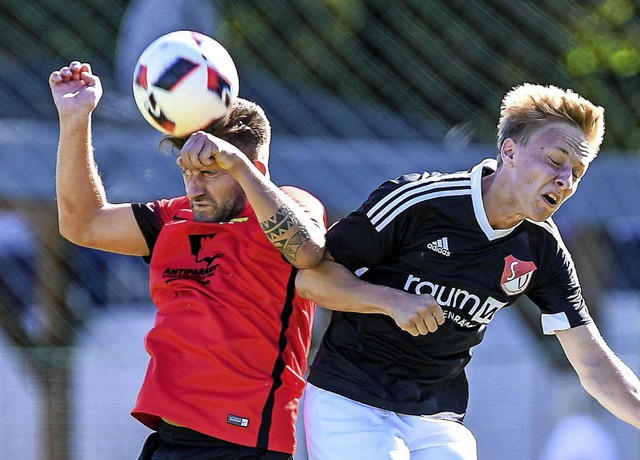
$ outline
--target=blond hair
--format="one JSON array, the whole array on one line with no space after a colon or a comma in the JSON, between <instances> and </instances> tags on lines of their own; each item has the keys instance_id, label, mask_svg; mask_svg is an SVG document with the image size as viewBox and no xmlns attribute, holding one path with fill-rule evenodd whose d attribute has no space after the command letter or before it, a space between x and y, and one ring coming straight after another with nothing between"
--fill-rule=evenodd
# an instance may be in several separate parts
<instances>
[{"instance_id":1,"label":"blond hair","mask_svg":"<svg viewBox=\"0 0 640 460\"><path fill-rule=\"evenodd\" d=\"M533 133L552 122L565 122L581 129L589 143L589 152L592 159L597 155L604 136L604 109L594 104L570 89L565 90L551 85L547 86L527 83L512 88L504 97L501 105L497 144L499 151L506 139L511 138L518 143L525 144Z\"/></svg>"}]
</instances>

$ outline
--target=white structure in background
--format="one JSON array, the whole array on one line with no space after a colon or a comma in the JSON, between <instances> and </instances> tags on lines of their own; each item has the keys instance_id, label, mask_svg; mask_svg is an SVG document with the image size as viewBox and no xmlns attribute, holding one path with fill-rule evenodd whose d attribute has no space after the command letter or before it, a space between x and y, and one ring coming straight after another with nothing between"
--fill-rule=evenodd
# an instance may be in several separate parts
<instances>
[{"instance_id":1,"label":"white structure in background","mask_svg":"<svg viewBox=\"0 0 640 460\"><path fill-rule=\"evenodd\" d=\"M618 460L618 449L616 441L602 424L589 415L575 414L560 421L554 430L539 460Z\"/></svg>"},{"instance_id":2,"label":"white structure in background","mask_svg":"<svg viewBox=\"0 0 640 460\"><path fill-rule=\"evenodd\" d=\"M133 0L128 7L121 25L116 54L116 75L119 86L119 91L125 94L131 94L132 75L138 58L147 46L157 38L167 33L178 30L193 30L214 37L218 24L218 12L214 2L207 0Z\"/></svg>"}]
</instances>

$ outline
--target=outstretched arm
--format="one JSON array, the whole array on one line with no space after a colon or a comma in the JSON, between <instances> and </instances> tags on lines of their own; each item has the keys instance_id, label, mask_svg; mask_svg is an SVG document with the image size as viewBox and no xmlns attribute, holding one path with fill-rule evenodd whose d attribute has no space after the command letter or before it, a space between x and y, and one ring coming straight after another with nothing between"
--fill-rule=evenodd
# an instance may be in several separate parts
<instances>
[{"instance_id":1,"label":"outstretched arm","mask_svg":"<svg viewBox=\"0 0 640 460\"><path fill-rule=\"evenodd\" d=\"M324 250L325 239L324 208L319 201L306 192L292 187L278 188L266 175L266 167L260 162L252 163L241 151L231 144L206 132L199 131L191 135L185 143L178 161L181 166L186 168L203 169L216 165L226 170L242 187L266 235L292 265L302 269L314 266L321 260Z\"/></svg>"},{"instance_id":2,"label":"outstretched arm","mask_svg":"<svg viewBox=\"0 0 640 460\"><path fill-rule=\"evenodd\" d=\"M577 373L584 389L604 406L608 410L618 418L640 429L640 381L633 371L620 360L605 342L595 324L587 325L561 331L556 331L556 335L560 342L570 362Z\"/></svg>"},{"instance_id":3,"label":"outstretched arm","mask_svg":"<svg viewBox=\"0 0 640 460\"><path fill-rule=\"evenodd\" d=\"M148 255L148 249L143 236L138 227L129 204L109 204L94 160L91 133L91 120L93 111L97 106L102 94L100 79L92 73L89 64L74 61L69 65L51 73L49 79L49 84L59 116L60 132L56 170L56 185L59 225L62 236L79 245L120 253L136 255Z\"/></svg>"},{"instance_id":4,"label":"outstretched arm","mask_svg":"<svg viewBox=\"0 0 640 460\"><path fill-rule=\"evenodd\" d=\"M345 267L331 260L329 253L326 257L317 267L299 272L296 279L296 288L301 296L316 301L319 305L332 310L370 314L385 314L391 317L399 327L414 336L423 335L433 332L445 321L442 309L430 295L416 295L385 286L369 283L360 279Z\"/></svg>"}]
</instances>

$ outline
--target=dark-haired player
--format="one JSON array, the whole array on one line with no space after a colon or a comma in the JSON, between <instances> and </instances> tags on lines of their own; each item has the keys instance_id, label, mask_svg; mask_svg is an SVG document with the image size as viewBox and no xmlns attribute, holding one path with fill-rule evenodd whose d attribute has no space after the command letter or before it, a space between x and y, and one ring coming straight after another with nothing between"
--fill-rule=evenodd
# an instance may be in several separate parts
<instances>
[{"instance_id":1,"label":"dark-haired player","mask_svg":"<svg viewBox=\"0 0 640 460\"><path fill-rule=\"evenodd\" d=\"M150 355L150 363L132 415L153 430L139 458L155 460L185 458L193 460L239 458L282 460L292 458L298 402L303 391L315 304L299 297L294 291L297 268L308 268L319 262L324 248L324 207L308 193L293 187L276 187L268 178L270 125L262 109L254 103L238 98L225 122L210 132L193 133L181 147L177 162L183 173L186 196L143 204L109 204L93 158L91 139L91 115L102 95L101 82L86 63L73 62L50 75L49 81L60 120L60 138L57 161L57 201L61 234L76 244L118 253L143 256L150 260L150 291L158 309L155 324L146 337L145 346Z\"/></svg>"}]
</instances>

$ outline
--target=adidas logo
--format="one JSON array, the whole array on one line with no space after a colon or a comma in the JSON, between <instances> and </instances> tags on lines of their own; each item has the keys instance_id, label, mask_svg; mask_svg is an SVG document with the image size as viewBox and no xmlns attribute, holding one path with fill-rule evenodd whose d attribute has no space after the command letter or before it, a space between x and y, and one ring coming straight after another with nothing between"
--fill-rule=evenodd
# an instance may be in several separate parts
<instances>
[{"instance_id":1,"label":"adidas logo","mask_svg":"<svg viewBox=\"0 0 640 460\"><path fill-rule=\"evenodd\" d=\"M443 255L448 258L451 254L448 245L448 237L444 237L436 240L428 244L427 248L433 251Z\"/></svg>"}]
</instances>

